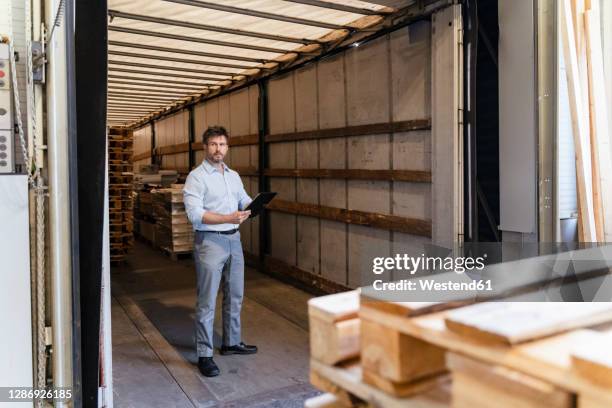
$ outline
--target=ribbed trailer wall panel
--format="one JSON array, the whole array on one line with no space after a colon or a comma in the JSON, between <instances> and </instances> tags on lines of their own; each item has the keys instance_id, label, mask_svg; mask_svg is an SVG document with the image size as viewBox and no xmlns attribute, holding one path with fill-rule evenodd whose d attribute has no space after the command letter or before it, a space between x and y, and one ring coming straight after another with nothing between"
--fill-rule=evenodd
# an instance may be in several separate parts
<instances>
[{"instance_id":1,"label":"ribbed trailer wall panel","mask_svg":"<svg viewBox=\"0 0 612 408\"><path fill-rule=\"evenodd\" d=\"M413 120L430 119L431 101L430 23L420 22L343 53L271 80L269 84L270 135ZM303 270L343 285L355 287L368 282L363 279L372 276L372 257L407 252L418 255L429 238L358 225L352 225L308 216L271 212L271 256ZM269 148L269 168L277 169L431 170L431 146L429 130L395 133L385 133L323 139L270 143ZM270 186L284 200L373 213L396 215L425 220L431 220L431 187L429 183L417 183L404 181L271 177Z\"/></svg>"},{"instance_id":2,"label":"ribbed trailer wall panel","mask_svg":"<svg viewBox=\"0 0 612 408\"><path fill-rule=\"evenodd\" d=\"M432 241L432 231L443 230L458 221L442 218L453 215L439 212L432 198L435 179L439 190L449 196L460 193L446 190L454 183L444 169L456 166L459 172L462 164L447 162L454 158L433 156L432 122L443 124L447 130L437 136L438 149L459 143L451 129L460 125L432 117L433 72L444 73L449 79L459 68L445 53L435 65L432 56L432 24L428 21L420 21L281 74L274 75L267 80L267 131L264 138L267 168L259 169L261 103L258 85L241 88L192 106L194 135L191 145L196 166L203 160L202 134L209 125L225 126L231 134L227 164L240 173L247 192L254 197L262 187L277 192L277 205L270 209L265 233L268 243L264 258L259 258L260 217L245 222L241 229L244 250L250 260L264 260L262 266L276 273L286 274L328 290L366 285L373 279L371 258L406 253L418 257ZM155 121L155 142L162 167L186 169L189 152L158 148L184 143L188 147L189 111ZM150 142L151 128L136 131L135 154L143 153ZM446 110L458 109L448 90L449 98L436 101ZM447 165L434 177L434 163ZM268 187L258 186L261 173L268 181ZM450 36L453 26L448 25L440 36ZM151 161L142 157L137 163ZM449 39L448 52L453 47Z\"/></svg>"}]
</instances>

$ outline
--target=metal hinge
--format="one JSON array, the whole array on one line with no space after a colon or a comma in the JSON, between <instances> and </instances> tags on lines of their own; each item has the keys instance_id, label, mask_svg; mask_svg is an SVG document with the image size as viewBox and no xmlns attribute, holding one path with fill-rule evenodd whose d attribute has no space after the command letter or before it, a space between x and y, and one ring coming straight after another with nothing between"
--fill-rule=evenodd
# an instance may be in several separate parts
<instances>
[{"instance_id":1,"label":"metal hinge","mask_svg":"<svg viewBox=\"0 0 612 408\"><path fill-rule=\"evenodd\" d=\"M51 328L50 326L45 328L45 345L48 346L52 345L52 326Z\"/></svg>"},{"instance_id":2,"label":"metal hinge","mask_svg":"<svg viewBox=\"0 0 612 408\"><path fill-rule=\"evenodd\" d=\"M44 24L41 27L41 34L42 38L41 41L36 41L32 42L32 76L34 83L40 84L44 84L46 79L45 76L45 65L47 61L46 56L46 51L45 47L46 41L46 30Z\"/></svg>"}]
</instances>

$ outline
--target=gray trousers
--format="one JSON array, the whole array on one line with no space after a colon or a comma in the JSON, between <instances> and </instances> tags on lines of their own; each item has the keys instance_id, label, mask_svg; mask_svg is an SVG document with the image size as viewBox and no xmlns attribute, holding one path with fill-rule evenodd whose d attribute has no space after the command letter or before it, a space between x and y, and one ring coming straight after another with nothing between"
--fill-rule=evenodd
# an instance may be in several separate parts
<instances>
[{"instance_id":1,"label":"gray trousers","mask_svg":"<svg viewBox=\"0 0 612 408\"><path fill-rule=\"evenodd\" d=\"M195 231L194 254L197 276L197 297L195 326L196 338L196 345L198 357L213 357L213 347L214 322L217 292L221 283L223 294L222 313L223 327L223 345L232 346L241 342L241 327L240 316L243 297L244 279L244 259L239 232L229 235L206 232Z\"/></svg>"}]
</instances>

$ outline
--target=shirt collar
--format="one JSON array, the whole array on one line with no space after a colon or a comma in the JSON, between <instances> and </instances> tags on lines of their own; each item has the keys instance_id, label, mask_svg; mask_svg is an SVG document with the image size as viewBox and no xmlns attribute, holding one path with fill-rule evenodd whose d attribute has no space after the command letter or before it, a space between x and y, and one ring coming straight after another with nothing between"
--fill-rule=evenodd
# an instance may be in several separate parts
<instances>
[{"instance_id":1,"label":"shirt collar","mask_svg":"<svg viewBox=\"0 0 612 408\"><path fill-rule=\"evenodd\" d=\"M208 160L204 159L202 163L203 168L210 174L214 172L219 170L211 164ZM229 167L224 163L222 163L225 171L229 170Z\"/></svg>"}]
</instances>

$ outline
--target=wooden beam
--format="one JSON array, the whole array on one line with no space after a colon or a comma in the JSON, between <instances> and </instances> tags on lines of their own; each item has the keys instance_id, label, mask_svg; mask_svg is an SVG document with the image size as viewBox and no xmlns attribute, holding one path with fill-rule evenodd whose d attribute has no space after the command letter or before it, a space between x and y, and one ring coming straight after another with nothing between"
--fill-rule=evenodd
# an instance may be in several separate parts
<instances>
[{"instance_id":1,"label":"wooden beam","mask_svg":"<svg viewBox=\"0 0 612 408\"><path fill-rule=\"evenodd\" d=\"M184 142L186 143L177 144L173 145L163 146L155 148L155 154L158 155L167 155L181 153L189 152L189 142Z\"/></svg>"},{"instance_id":2,"label":"wooden beam","mask_svg":"<svg viewBox=\"0 0 612 408\"><path fill-rule=\"evenodd\" d=\"M391 215L382 214L353 210L329 207L312 204L295 202L278 199L274 199L267 207L268 210L277 211L287 213L314 217L336 221L350 224L367 226L376 228L428 237L431 237L431 221L415 219Z\"/></svg>"},{"instance_id":3,"label":"wooden beam","mask_svg":"<svg viewBox=\"0 0 612 408\"><path fill-rule=\"evenodd\" d=\"M238 166L231 166L230 168L235 171L241 176L259 176L259 172L257 170L254 166L246 166L242 167Z\"/></svg>"},{"instance_id":4,"label":"wooden beam","mask_svg":"<svg viewBox=\"0 0 612 408\"><path fill-rule=\"evenodd\" d=\"M315 130L309 131L265 135L265 139L266 143L328 138L359 136L405 132L420 130L427 130L431 128L431 119L420 119L389 123L389 122L374 124Z\"/></svg>"},{"instance_id":5,"label":"wooden beam","mask_svg":"<svg viewBox=\"0 0 612 408\"><path fill-rule=\"evenodd\" d=\"M327 294L343 292L350 290L347 286L331 281L319 275L306 271L270 256L265 254L263 263L259 261L259 256L246 252L243 254L248 265L254 267L267 274L277 278L282 281L290 281L293 283L297 283L306 290L317 292L319 294Z\"/></svg>"},{"instance_id":6,"label":"wooden beam","mask_svg":"<svg viewBox=\"0 0 612 408\"><path fill-rule=\"evenodd\" d=\"M379 180L415 182L426 183L431 183L431 172L427 171L411 170L377 170L355 169L265 169L264 174L273 177L287 177L308 178L333 179Z\"/></svg>"},{"instance_id":7,"label":"wooden beam","mask_svg":"<svg viewBox=\"0 0 612 408\"><path fill-rule=\"evenodd\" d=\"M150 151L145 151L145 152L138 154L134 155L133 157L133 161L136 161L146 159L152 157L152 155Z\"/></svg>"},{"instance_id":8,"label":"wooden beam","mask_svg":"<svg viewBox=\"0 0 612 408\"><path fill-rule=\"evenodd\" d=\"M582 95L582 91L575 38L572 8L571 0L562 0L561 5L561 24L560 24L566 69L568 85L570 107L576 156L578 201L580 213L579 221L581 234L580 241L585 242L596 242L596 238L592 193L592 177L590 161L589 124L585 113Z\"/></svg>"},{"instance_id":9,"label":"wooden beam","mask_svg":"<svg viewBox=\"0 0 612 408\"><path fill-rule=\"evenodd\" d=\"M237 136L230 136L229 141L229 146L253 145L258 144L259 140L259 134L251 134L253 135ZM192 144L193 150L203 150L203 146L202 142L195 142Z\"/></svg>"}]
</instances>

